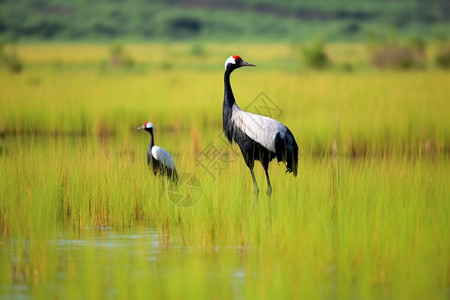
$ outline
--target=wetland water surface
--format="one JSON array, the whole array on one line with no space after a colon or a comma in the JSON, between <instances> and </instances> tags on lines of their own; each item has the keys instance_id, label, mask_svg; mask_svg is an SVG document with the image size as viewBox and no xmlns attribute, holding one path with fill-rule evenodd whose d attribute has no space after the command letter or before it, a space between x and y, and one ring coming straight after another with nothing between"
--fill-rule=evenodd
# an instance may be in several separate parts
<instances>
[{"instance_id":1,"label":"wetland water surface","mask_svg":"<svg viewBox=\"0 0 450 300\"><path fill-rule=\"evenodd\" d=\"M101 284L101 290L99 296L110 298L126 295L137 296L136 291L120 290L126 286L116 286L112 284L117 277L124 277L124 280L148 281L148 287L156 284L164 286L170 290L173 279L171 274L183 272L190 277L189 270L184 270L187 261L192 259L200 264L204 264L209 270L209 274L205 278L210 288L224 280L221 276L230 276L234 297L239 298L244 294L242 289L245 278L245 273L238 260L219 273L215 262L219 256L237 256L243 249L214 249L206 252L198 248L183 246L181 238L170 238L159 233L154 229L137 228L133 230L118 231L111 228L85 228L77 233L71 230L57 232L54 238L37 241L39 247L46 249L48 257L33 258L30 254L34 246L30 245L31 241L27 239L13 239L2 242L2 256L11 260L12 284L2 283L0 290L0 298L11 299L30 299L36 296L44 296L48 295L65 298L72 296L68 290L77 289L77 296L89 295L90 284ZM29 274L20 270L23 261L33 264L35 259L42 259L51 260L57 272L44 282L33 282L40 274ZM184 291L173 291L174 295ZM178 288L176 284L172 288Z\"/></svg>"}]
</instances>

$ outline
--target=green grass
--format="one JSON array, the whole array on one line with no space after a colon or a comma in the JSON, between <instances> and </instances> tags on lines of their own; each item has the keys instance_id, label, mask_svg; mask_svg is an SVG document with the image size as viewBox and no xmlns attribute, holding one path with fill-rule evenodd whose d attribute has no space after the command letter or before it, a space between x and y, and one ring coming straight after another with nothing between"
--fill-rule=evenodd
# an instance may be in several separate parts
<instances>
[{"instance_id":1,"label":"green grass","mask_svg":"<svg viewBox=\"0 0 450 300\"><path fill-rule=\"evenodd\" d=\"M236 96L241 107L246 107L263 91L282 111L281 120L291 128L300 141L309 141L300 147L304 153L331 151L334 139L338 142L339 150L345 153L356 152L422 152L427 144L429 149L443 150L450 140L449 132L450 124L447 114L448 74L443 71L383 72L370 70L353 73L296 71L282 68L287 64L302 65L292 54L292 47L281 45L258 45L214 46L206 47L204 58L191 55L187 45L129 46L129 51L139 65L147 66L147 70L133 71L103 69L98 67L107 57L107 47L93 46L70 47L66 46L24 46L18 53L29 66L26 72L17 76L1 73L2 107L0 114L0 131L12 133L31 132L50 132L104 134L116 133L123 136L146 120L151 119L159 129L171 129L183 135L187 135L206 126L215 128L220 133L222 93L222 61L232 53L238 53L259 66L254 69L239 70L232 78ZM363 49L356 47L358 55L350 52L345 53L340 46L328 49L336 61L344 61L354 56L364 60ZM62 67L55 69L43 63L50 61L62 61ZM166 61L173 66L167 70L160 66ZM207 144L211 138L203 136L201 143ZM70 62L71 52L75 57Z\"/></svg>"},{"instance_id":2,"label":"green grass","mask_svg":"<svg viewBox=\"0 0 450 300\"><path fill-rule=\"evenodd\" d=\"M233 273L239 268L246 278L242 283L246 296L274 297L282 291L285 297L341 297L384 298L445 297L448 275L450 241L446 232L449 225L448 188L445 183L448 177L449 163L447 158L369 158L352 160L344 157L335 160L305 156L301 160L301 171L297 179L283 176L281 167L271 166L274 193L270 201L261 195L254 203L250 176L240 160L232 163L217 180L211 183L200 172L196 175L204 181L202 195L195 205L185 208L174 206L159 181L149 176L143 153L124 151L121 146L106 144L102 147L95 139L77 140L85 145L79 146L71 139L35 138L33 144L23 138L17 141L7 139L12 152L2 155L1 167L9 176L3 179L0 191L3 200L2 207L2 243L8 254L2 256L3 285L24 284L30 286L30 295L62 297L73 284L82 288L77 293L95 298L106 293L105 288L116 289L121 293L141 290L144 295L193 296L229 296ZM149 253L133 243L130 249L113 248L110 255L98 257L102 247L75 246L61 253L48 242L59 237L84 241L94 228L102 228L111 226L120 232L132 234L143 227L153 228L160 235L158 263L149 270L144 268ZM50 284L55 282L68 285L55 292ZM136 271L149 281L134 281ZM263 174L258 170L258 181L265 190ZM132 141L136 148L142 146L137 136ZM61 264L59 256L68 256L68 262ZM55 277L55 273L62 273L63 279ZM162 283L155 291L152 287ZM126 268L119 272L114 268Z\"/></svg>"},{"instance_id":3,"label":"green grass","mask_svg":"<svg viewBox=\"0 0 450 300\"><path fill-rule=\"evenodd\" d=\"M335 71L311 72L280 69L270 60L271 52L278 52L281 60L288 58L290 48L279 45L258 53L256 45L238 46L232 50L210 45L204 66L195 69L195 59L185 52L190 48L179 45L169 50L176 54L172 69L149 68L145 71L102 70L94 67L102 56L99 46L87 66L70 68L78 60L68 55L62 69L54 69L33 45L22 49L21 55L30 66L21 74L0 73L1 100L0 179L0 297L51 298L284 298L443 299L448 298L450 258L450 216L448 179L450 167L448 152L450 126L447 116L448 74L439 71L391 72L360 71L350 74ZM235 71L232 81L238 103L244 108L263 90L283 112L278 118L290 127L301 148L298 178L285 175L283 166L272 163L270 170L274 192L270 200L264 194L266 186L262 168L257 164L256 173L261 193L255 200L250 175L235 145L231 148L220 139L223 60L228 56L223 53L236 51L259 67ZM145 162L148 134L134 130L148 119L156 125L156 142L172 153L179 172L193 173L201 182L201 194L193 206L174 206L169 192L173 189L168 182L152 177ZM142 54L136 60L149 64L167 59L160 45L135 47L129 51ZM219 161L202 151L214 146L229 160ZM50 57L54 46L46 46ZM204 173L203 164L214 176Z\"/></svg>"}]
</instances>

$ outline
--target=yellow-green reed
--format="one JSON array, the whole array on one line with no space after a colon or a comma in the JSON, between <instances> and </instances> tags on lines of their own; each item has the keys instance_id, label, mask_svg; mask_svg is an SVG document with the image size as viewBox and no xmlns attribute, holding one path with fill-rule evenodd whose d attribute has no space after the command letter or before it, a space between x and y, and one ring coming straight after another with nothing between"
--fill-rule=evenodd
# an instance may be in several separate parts
<instances>
[{"instance_id":1,"label":"yellow-green reed","mask_svg":"<svg viewBox=\"0 0 450 300\"><path fill-rule=\"evenodd\" d=\"M190 54L189 45L135 45L127 48L136 62L135 70L115 70L108 66L108 46L24 46L18 49L20 56L26 63L25 72L12 76L4 70L0 73L1 103L0 130L8 133L33 132L110 134L115 133L123 134L146 120L151 119L160 128L167 128L189 132L213 126L220 132L222 95L223 60L231 53L239 53L247 60L257 64L257 68L240 70L233 74L232 82L240 107L247 107L262 91L282 110L279 118L288 125L303 144L301 148L305 153L333 151L333 142L340 152L351 153L396 152L405 153L443 150L450 140L448 129L450 125L447 116L448 74L442 71L428 70L409 72L379 72L374 70L345 73L341 71L323 72L296 71L293 67L302 65L289 46L261 45L266 51L258 51L258 47L250 45L222 46L206 46L202 57ZM329 46L330 54L337 62L357 56L360 61L364 56L360 45L354 46L355 51L346 50L343 45ZM59 61L56 67L52 67L52 61ZM164 61L171 65L165 68Z\"/></svg>"},{"instance_id":2,"label":"yellow-green reed","mask_svg":"<svg viewBox=\"0 0 450 300\"><path fill-rule=\"evenodd\" d=\"M447 73L429 70L409 73L364 71L349 74L333 71L319 73L278 69L271 53L286 61L290 56L290 47L270 46L263 53L255 45L238 45L234 48L207 47L206 65L198 67L203 61L189 54L189 47L184 45L131 46L137 61L148 64L148 69L139 71L101 69L94 65L108 53L102 46L27 46L20 53L30 64L22 74L1 73L1 127L3 134L0 146L0 222L2 254L0 258L0 294L4 297L22 296L28 298L313 298L415 299L448 297L450 258L450 238L447 232L450 225L448 140L449 130L446 107ZM259 66L255 69L242 69L233 74L232 81L238 103L245 108L262 90L283 112L278 118L290 127L299 142L301 151L298 178L284 174L284 167L273 162L270 167L273 189L271 200L265 196L266 183L262 169L257 163L256 172L261 194L255 198L250 175L235 144L231 150L221 139L222 63L225 52L237 53ZM201 185L201 194L193 205L186 207L173 205L170 182L152 176L144 160L150 135L134 129L147 120L154 122L156 143L172 153L179 172L195 174ZM212 143L227 159L219 173L205 151ZM67 55L78 48L96 49L85 66L77 66L84 58ZM47 54L40 47L64 63L59 70L35 53ZM172 53L174 64L168 70L159 64L170 57ZM65 50L66 59L58 58L58 47ZM215 177L204 173L206 165Z\"/></svg>"},{"instance_id":3,"label":"yellow-green reed","mask_svg":"<svg viewBox=\"0 0 450 300\"><path fill-rule=\"evenodd\" d=\"M445 296L448 274L450 241L446 232L449 224L448 189L445 183L448 177L449 163L447 158L372 157L352 159L345 157L327 158L301 157L301 171L297 179L283 175L283 169L275 164L271 168L274 192L270 200L264 195L254 198L248 169L238 160L233 161L214 182L199 172L195 173L202 181L202 195L192 207L177 207L170 201L165 184L149 175L145 162L145 151L124 151L123 143L100 142L95 139L38 138L6 140L11 147L2 157L2 170L11 176L4 178L0 189L2 198L2 241L13 256L2 256L3 284L29 284L32 295L45 296L50 292L57 296L75 293L94 298L104 296L112 290L120 295L129 291L143 295L208 297L216 295L231 296L229 288L234 284L241 284L240 293L250 297L300 296L313 298L358 296L366 298L432 296L437 298ZM101 254L102 248L84 246L74 253L67 250L60 252L49 243L62 232L71 239L83 241L94 230L101 231L111 227L119 232L132 234L141 228L154 228L158 247L163 254L157 254L158 265L145 269L150 251L138 241L125 250L118 248L109 255ZM261 190L265 189L264 174L259 169L257 177ZM65 285L55 292L46 284L55 282ZM140 137L130 138L130 145L141 145ZM184 168L195 170L195 163L186 160ZM56 277L62 272L64 280ZM141 275L150 282L143 282Z\"/></svg>"}]
</instances>

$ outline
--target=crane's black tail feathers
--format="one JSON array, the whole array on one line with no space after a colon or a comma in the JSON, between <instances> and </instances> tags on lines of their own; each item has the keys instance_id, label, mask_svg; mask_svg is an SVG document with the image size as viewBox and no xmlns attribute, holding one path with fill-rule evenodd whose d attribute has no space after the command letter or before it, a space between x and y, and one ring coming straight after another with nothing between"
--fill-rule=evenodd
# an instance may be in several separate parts
<instances>
[{"instance_id":1,"label":"crane's black tail feathers","mask_svg":"<svg viewBox=\"0 0 450 300\"><path fill-rule=\"evenodd\" d=\"M286 162L286 173L293 173L294 176L297 176L298 166L298 147L294 137L288 128L286 126L286 132L283 134L278 133L275 139L275 143L276 155L278 162L282 161Z\"/></svg>"},{"instance_id":2,"label":"crane's black tail feathers","mask_svg":"<svg viewBox=\"0 0 450 300\"><path fill-rule=\"evenodd\" d=\"M178 184L179 178L177 171L174 167L174 169L167 168L169 167L164 167L159 170L159 172L158 173L155 169L155 175L158 174L159 174L166 177L173 182L173 183Z\"/></svg>"},{"instance_id":3,"label":"crane's black tail feathers","mask_svg":"<svg viewBox=\"0 0 450 300\"><path fill-rule=\"evenodd\" d=\"M169 175L169 178L176 184L178 184L179 179L178 174L176 169L173 169Z\"/></svg>"}]
</instances>

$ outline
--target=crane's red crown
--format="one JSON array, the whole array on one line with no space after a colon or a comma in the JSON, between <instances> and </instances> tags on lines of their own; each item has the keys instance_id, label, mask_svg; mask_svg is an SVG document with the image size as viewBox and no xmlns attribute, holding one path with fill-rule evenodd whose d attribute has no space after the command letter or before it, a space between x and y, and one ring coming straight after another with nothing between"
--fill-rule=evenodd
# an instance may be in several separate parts
<instances>
[{"instance_id":1,"label":"crane's red crown","mask_svg":"<svg viewBox=\"0 0 450 300\"><path fill-rule=\"evenodd\" d=\"M226 70L229 64L235 65L237 66L233 69L245 66L251 66L255 67L255 65L254 64L243 61L243 60L240 56L236 55L232 55L226 60L224 65Z\"/></svg>"},{"instance_id":2,"label":"crane's red crown","mask_svg":"<svg viewBox=\"0 0 450 300\"><path fill-rule=\"evenodd\" d=\"M225 69L226 69L228 64L238 64L243 61L241 57L237 55L233 55L229 57L225 62Z\"/></svg>"},{"instance_id":3,"label":"crane's red crown","mask_svg":"<svg viewBox=\"0 0 450 300\"><path fill-rule=\"evenodd\" d=\"M146 128L154 128L154 126L152 122L146 121L145 123L144 121L143 127Z\"/></svg>"}]
</instances>

